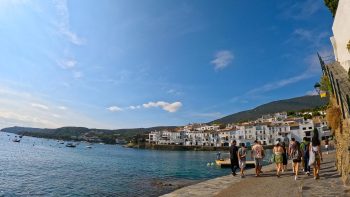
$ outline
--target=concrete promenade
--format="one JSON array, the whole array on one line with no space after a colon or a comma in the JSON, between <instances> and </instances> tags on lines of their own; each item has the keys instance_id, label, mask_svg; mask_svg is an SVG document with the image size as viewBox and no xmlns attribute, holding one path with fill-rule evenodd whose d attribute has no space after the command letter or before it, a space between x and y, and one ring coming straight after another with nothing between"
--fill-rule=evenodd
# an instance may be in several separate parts
<instances>
[{"instance_id":1,"label":"concrete promenade","mask_svg":"<svg viewBox=\"0 0 350 197\"><path fill-rule=\"evenodd\" d=\"M330 152L328 155L324 154L324 158L321 166L320 179L314 180L312 175L310 176L305 175L300 169L299 179L295 181L292 172L290 162L288 165L288 171L283 173L280 178L276 178L274 164L262 167L264 172L261 177L254 177L254 169L247 170L246 173L247 177L242 179L238 176L229 175L213 179L179 189L169 194L163 195L165 197L175 197L218 196L223 197L242 196L246 197L279 196L289 197L306 196L329 197L333 197L337 196L342 197L350 196L350 188L343 186L340 177L334 167L335 160L335 156L334 152Z\"/></svg>"}]
</instances>

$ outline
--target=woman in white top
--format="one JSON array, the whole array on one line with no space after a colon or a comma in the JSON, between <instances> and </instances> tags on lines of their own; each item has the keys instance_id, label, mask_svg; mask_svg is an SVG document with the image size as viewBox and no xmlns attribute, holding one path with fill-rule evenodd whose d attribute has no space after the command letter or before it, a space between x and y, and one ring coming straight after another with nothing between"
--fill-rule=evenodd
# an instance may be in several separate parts
<instances>
[{"instance_id":1,"label":"woman in white top","mask_svg":"<svg viewBox=\"0 0 350 197\"><path fill-rule=\"evenodd\" d=\"M317 134L315 133L309 146L309 149L310 155L313 154L315 159L314 159L313 163L310 160L310 164L313 164L314 167L313 171L314 179L319 179L319 172L322 159L323 161L321 149L320 147L321 143L318 137L318 131Z\"/></svg>"}]
</instances>

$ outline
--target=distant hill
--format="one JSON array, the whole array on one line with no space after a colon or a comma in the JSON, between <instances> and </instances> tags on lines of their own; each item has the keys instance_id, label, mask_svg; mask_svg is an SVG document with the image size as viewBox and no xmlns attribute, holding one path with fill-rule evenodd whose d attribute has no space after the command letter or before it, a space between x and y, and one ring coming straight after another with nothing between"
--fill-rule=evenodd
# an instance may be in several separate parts
<instances>
[{"instance_id":1,"label":"distant hill","mask_svg":"<svg viewBox=\"0 0 350 197\"><path fill-rule=\"evenodd\" d=\"M162 126L158 127L144 128L120 129L115 130L99 129L93 129L82 127L65 127L54 129L31 128L27 127L11 127L0 130L4 132L14 133L19 135L66 140L83 140L83 136L95 137L106 143L115 143L115 138L120 138L128 140L132 140L141 136L155 130L169 129L171 130L177 128L174 126ZM295 98L271 102L257 107L251 110L244 111L240 112L215 120L209 123L219 123L223 124L232 123L236 123L242 121L259 119L262 115L273 113L287 111L299 111L312 109L326 105L328 103L328 99L322 99L318 96L304 96Z\"/></svg>"},{"instance_id":2,"label":"distant hill","mask_svg":"<svg viewBox=\"0 0 350 197\"><path fill-rule=\"evenodd\" d=\"M286 111L284 112L308 110L326 105L328 102L328 98L321 98L317 95L315 96L305 96L299 97L283 100L275 101L265 104L259 106L253 109L244 111L229 115L211 122L209 123L219 123L223 124L232 123L236 123L242 121L250 120L254 120L261 117L262 115Z\"/></svg>"},{"instance_id":3,"label":"distant hill","mask_svg":"<svg viewBox=\"0 0 350 197\"><path fill-rule=\"evenodd\" d=\"M14 126L16 127L10 127L1 129L2 132L14 133L20 135L37 137L46 138L68 140L83 140L82 137L83 136L95 137L99 139L103 142L112 144L115 143L115 139L118 138L129 140L132 140L136 136L141 136L155 130L170 129L170 130L176 128L175 126L163 126L147 128L142 128L120 129L115 130L101 129L93 129L82 127L63 127L55 129L29 128L31 127L20 127Z\"/></svg>"}]
</instances>

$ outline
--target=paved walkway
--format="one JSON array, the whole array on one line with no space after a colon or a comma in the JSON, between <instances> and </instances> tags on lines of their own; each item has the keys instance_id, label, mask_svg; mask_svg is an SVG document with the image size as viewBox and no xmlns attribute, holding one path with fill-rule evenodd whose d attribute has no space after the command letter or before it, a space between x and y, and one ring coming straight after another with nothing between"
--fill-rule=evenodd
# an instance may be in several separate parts
<instances>
[{"instance_id":1,"label":"paved walkway","mask_svg":"<svg viewBox=\"0 0 350 197\"><path fill-rule=\"evenodd\" d=\"M341 197L350 196L350 188L344 187L337 172L334 167L334 160L335 154L333 152L328 155L324 155L324 160L321 165L320 178L319 180L314 180L312 176L305 175L300 171L299 179L295 181L291 169L291 165L288 166L290 170L282 174L281 178L277 178L275 174L274 165L264 166L263 168L264 174L260 177L253 177L254 170L253 169L246 171L247 177L242 179L238 176L234 177L231 175L221 177L182 188L164 196L165 197L179 197L177 196L185 197L189 196L193 197L200 196L212 196L229 197L236 196L253 197L257 196L261 197L268 196L280 196L289 197L303 196L332 197L337 196Z\"/></svg>"}]
</instances>

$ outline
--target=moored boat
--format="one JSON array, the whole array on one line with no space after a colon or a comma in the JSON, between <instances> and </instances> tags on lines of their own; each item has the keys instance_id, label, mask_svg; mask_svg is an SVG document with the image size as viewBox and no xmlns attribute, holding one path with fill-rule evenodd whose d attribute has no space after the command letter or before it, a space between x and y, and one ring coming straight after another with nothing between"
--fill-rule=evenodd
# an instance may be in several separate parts
<instances>
[{"instance_id":1,"label":"moored boat","mask_svg":"<svg viewBox=\"0 0 350 197\"><path fill-rule=\"evenodd\" d=\"M231 167L231 160L228 158L224 159L215 160L215 161L218 166L223 167L221 168ZM254 161L246 161L246 167L252 168L250 167L255 167L255 165Z\"/></svg>"},{"instance_id":2,"label":"moored boat","mask_svg":"<svg viewBox=\"0 0 350 197\"><path fill-rule=\"evenodd\" d=\"M72 143L68 143L67 142L66 147L72 147L72 148L76 147L76 145Z\"/></svg>"}]
</instances>

